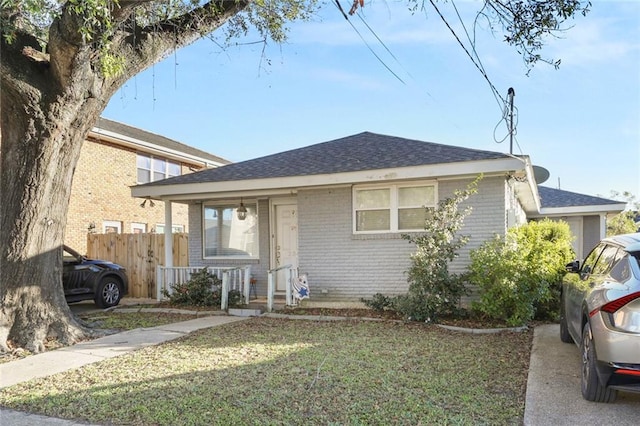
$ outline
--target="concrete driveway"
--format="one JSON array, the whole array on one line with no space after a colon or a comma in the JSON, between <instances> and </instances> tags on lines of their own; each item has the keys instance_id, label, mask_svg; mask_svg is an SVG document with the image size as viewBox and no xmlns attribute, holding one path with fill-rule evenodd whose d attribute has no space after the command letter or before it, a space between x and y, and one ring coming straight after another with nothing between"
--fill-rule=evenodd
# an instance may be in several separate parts
<instances>
[{"instance_id":1,"label":"concrete driveway","mask_svg":"<svg viewBox=\"0 0 640 426\"><path fill-rule=\"evenodd\" d=\"M580 372L581 364L579 348L574 344L561 343L559 336L559 324L538 326L535 330L527 387L524 422L525 426L544 425L638 425L640 413L640 394L618 392L616 403L610 404L588 402L582 398L580 388Z\"/></svg>"}]
</instances>

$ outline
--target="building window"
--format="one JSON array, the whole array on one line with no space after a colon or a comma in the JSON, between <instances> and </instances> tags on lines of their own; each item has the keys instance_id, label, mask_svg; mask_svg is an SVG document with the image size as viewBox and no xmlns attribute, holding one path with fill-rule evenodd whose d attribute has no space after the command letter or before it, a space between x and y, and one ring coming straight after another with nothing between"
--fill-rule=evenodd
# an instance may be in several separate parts
<instances>
[{"instance_id":1,"label":"building window","mask_svg":"<svg viewBox=\"0 0 640 426\"><path fill-rule=\"evenodd\" d=\"M118 221L104 221L103 224L103 233L121 233L122 227L122 222Z\"/></svg>"},{"instance_id":2,"label":"building window","mask_svg":"<svg viewBox=\"0 0 640 426\"><path fill-rule=\"evenodd\" d=\"M180 164L166 159L142 154L137 154L137 180L139 184L146 183L180 175L181 173L181 168Z\"/></svg>"},{"instance_id":3,"label":"building window","mask_svg":"<svg viewBox=\"0 0 640 426\"><path fill-rule=\"evenodd\" d=\"M131 224L131 232L135 234L146 233L146 224L142 223L135 223L135 222Z\"/></svg>"},{"instance_id":4,"label":"building window","mask_svg":"<svg viewBox=\"0 0 640 426\"><path fill-rule=\"evenodd\" d=\"M203 205L203 242L204 258L222 257L227 258L258 258L258 250L257 205L245 202L244 207L248 210L245 220L239 220L236 209L237 205L232 206L226 205Z\"/></svg>"},{"instance_id":5,"label":"building window","mask_svg":"<svg viewBox=\"0 0 640 426\"><path fill-rule=\"evenodd\" d=\"M172 233L183 233L184 231L184 225L172 225ZM155 232L160 234L164 234L165 230L165 225L163 224L157 224L155 228Z\"/></svg>"},{"instance_id":6,"label":"building window","mask_svg":"<svg viewBox=\"0 0 640 426\"><path fill-rule=\"evenodd\" d=\"M434 183L418 183L409 185L374 186L360 187L354 187L353 196L353 228L355 233L377 233L407 231L419 231L424 229L424 223L427 217L426 207L436 207L436 187Z\"/></svg>"}]
</instances>

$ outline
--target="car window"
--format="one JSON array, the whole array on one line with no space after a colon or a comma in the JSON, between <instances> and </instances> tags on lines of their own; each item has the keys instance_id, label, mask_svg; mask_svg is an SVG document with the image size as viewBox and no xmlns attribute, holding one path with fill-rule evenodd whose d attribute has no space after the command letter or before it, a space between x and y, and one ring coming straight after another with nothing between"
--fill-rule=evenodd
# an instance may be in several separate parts
<instances>
[{"instance_id":1,"label":"car window","mask_svg":"<svg viewBox=\"0 0 640 426\"><path fill-rule=\"evenodd\" d=\"M608 274L612 267L615 259L618 252L618 248L614 246L607 245L602 252L593 268L593 274L602 275Z\"/></svg>"},{"instance_id":2,"label":"car window","mask_svg":"<svg viewBox=\"0 0 640 426\"><path fill-rule=\"evenodd\" d=\"M587 257L584 262L581 271L582 274L588 274L592 273L596 263L605 246L604 244L600 244L594 248Z\"/></svg>"},{"instance_id":3,"label":"car window","mask_svg":"<svg viewBox=\"0 0 640 426\"><path fill-rule=\"evenodd\" d=\"M617 257L614 261L613 266L611 270L610 275L613 279L619 282L624 282L630 278L630 274L629 255L623 251L619 250Z\"/></svg>"}]
</instances>

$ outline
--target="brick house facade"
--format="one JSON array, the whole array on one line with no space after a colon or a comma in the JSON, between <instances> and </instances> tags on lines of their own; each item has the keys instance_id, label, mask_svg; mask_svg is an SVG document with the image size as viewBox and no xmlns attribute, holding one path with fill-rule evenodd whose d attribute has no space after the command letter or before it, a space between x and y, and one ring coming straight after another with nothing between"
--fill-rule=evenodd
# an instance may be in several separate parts
<instances>
[{"instance_id":1,"label":"brick house facade","mask_svg":"<svg viewBox=\"0 0 640 426\"><path fill-rule=\"evenodd\" d=\"M164 232L164 202L132 197L130 187L141 183L139 175L144 179L146 174L152 181L164 177L157 169L163 165L172 164L174 174L186 174L206 168L216 167L230 163L223 159L164 137L116 122L101 118L89 134L83 146L74 176L66 226L65 243L84 254L87 247L87 233L117 232L122 233L153 232ZM172 211L172 223L175 232L188 232L188 207L176 204ZM147 169L138 167L146 161L152 166Z\"/></svg>"}]
</instances>

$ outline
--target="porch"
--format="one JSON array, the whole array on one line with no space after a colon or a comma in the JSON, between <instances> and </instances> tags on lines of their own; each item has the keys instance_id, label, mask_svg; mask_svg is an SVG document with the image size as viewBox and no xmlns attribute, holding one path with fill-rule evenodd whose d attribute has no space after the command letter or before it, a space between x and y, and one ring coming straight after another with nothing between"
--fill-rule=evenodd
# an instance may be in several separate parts
<instances>
[{"instance_id":1,"label":"porch","mask_svg":"<svg viewBox=\"0 0 640 426\"><path fill-rule=\"evenodd\" d=\"M193 274L204 269L222 281L221 288L221 310L229 310L229 302L228 298L229 292L234 290L242 294L243 306L264 308L268 312L272 312L277 309L289 306L297 306L300 300L309 296L309 288L307 282L302 290L298 280L298 270L291 265L285 265L268 271L267 295L258 296L255 281L252 277L250 264L242 267L234 266L225 267L221 266L183 267L175 267L157 266L156 273L156 301L160 302L166 300L168 295L172 294L174 286L188 282ZM276 283L277 275L281 270L284 274L285 280L285 293L276 293Z\"/></svg>"}]
</instances>

